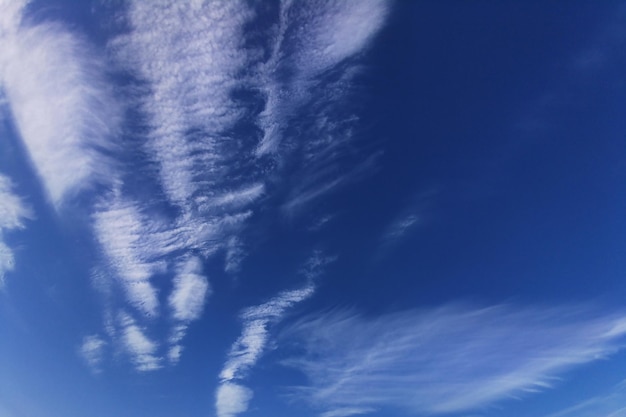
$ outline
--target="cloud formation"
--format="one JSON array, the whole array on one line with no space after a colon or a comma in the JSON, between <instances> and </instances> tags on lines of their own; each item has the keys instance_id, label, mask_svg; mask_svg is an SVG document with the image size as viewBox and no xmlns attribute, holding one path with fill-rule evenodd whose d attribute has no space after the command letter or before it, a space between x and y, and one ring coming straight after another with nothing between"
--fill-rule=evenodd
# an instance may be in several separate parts
<instances>
[{"instance_id":1,"label":"cloud formation","mask_svg":"<svg viewBox=\"0 0 626 417\"><path fill-rule=\"evenodd\" d=\"M247 411L249 403L253 396L253 394L251 390L243 386L233 383L228 382L226 383L222 383L218 388L216 395L216 401L217 417L234 417L243 412Z\"/></svg>"},{"instance_id":2,"label":"cloud formation","mask_svg":"<svg viewBox=\"0 0 626 417\"><path fill-rule=\"evenodd\" d=\"M187 328L190 322L198 319L201 317L206 299L210 295L211 291L207 278L202 273L202 261L197 257L191 257L185 260L179 265L174 278L174 287L168 299L169 306L172 311L172 317L176 322L169 340L170 346L168 357L171 363L175 363L179 360L182 349L180 342L184 337Z\"/></svg>"},{"instance_id":3,"label":"cloud formation","mask_svg":"<svg viewBox=\"0 0 626 417\"><path fill-rule=\"evenodd\" d=\"M241 315L243 326L242 334L232 346L228 354L228 358L220 374L220 385L216 393L216 411L218 416L234 416L239 413L246 411L253 392L248 388L233 382L245 378L250 369L255 365L265 351L269 336L270 327L281 321L287 309L311 296L314 292L314 286L310 283L303 288L282 292L264 304L246 309Z\"/></svg>"},{"instance_id":4,"label":"cloud formation","mask_svg":"<svg viewBox=\"0 0 626 417\"><path fill-rule=\"evenodd\" d=\"M304 319L285 331L280 340L297 341L294 347L302 352L284 363L302 371L310 381L310 385L294 388L294 395L327 412L341 414L341 410L395 407L417 414L440 414L473 410L511 396L552 387L556 376L573 367L605 357L617 351L626 333L626 317L618 315L591 315L580 309L517 309L506 305L480 309L452 307L421 311L410 311L373 318L367 318L349 313L330 313Z\"/></svg>"},{"instance_id":5,"label":"cloud formation","mask_svg":"<svg viewBox=\"0 0 626 417\"><path fill-rule=\"evenodd\" d=\"M104 350L106 346L106 342L98 335L88 335L90 336L85 336L79 350L81 356L92 370L97 373L101 372L100 366L103 359Z\"/></svg>"},{"instance_id":6,"label":"cloud formation","mask_svg":"<svg viewBox=\"0 0 626 417\"><path fill-rule=\"evenodd\" d=\"M30 209L26 207L21 198L13 192L13 185L11 181L7 176L0 174L0 289L4 286L5 278L5 273L13 270L15 266L15 260L13 251L3 240L6 232L24 228L24 220L32 216Z\"/></svg>"},{"instance_id":7,"label":"cloud formation","mask_svg":"<svg viewBox=\"0 0 626 417\"><path fill-rule=\"evenodd\" d=\"M162 367L162 358L157 356L158 344L147 336L144 329L140 327L137 323L129 314L123 312L118 316L122 331L122 337L123 345L127 352L131 357L135 366L138 371L150 371L158 369Z\"/></svg>"},{"instance_id":8,"label":"cloud formation","mask_svg":"<svg viewBox=\"0 0 626 417\"><path fill-rule=\"evenodd\" d=\"M113 165L108 155L115 147L112 140L120 119L119 108L113 99L107 86L102 63L92 52L88 44L80 38L60 25L52 22L33 23L22 14L29 2L4 0L0 4L0 41L3 46L0 52L0 85L6 96L13 120L30 158L44 186L50 201L56 208L60 207L64 200L82 190L89 189L98 183L109 183L113 175Z\"/></svg>"},{"instance_id":9,"label":"cloud formation","mask_svg":"<svg viewBox=\"0 0 626 417\"><path fill-rule=\"evenodd\" d=\"M149 118L148 149L160 166L159 173L162 186L170 201L187 211L202 210L205 203L215 197L215 205L252 199L260 194L262 185L244 185L244 193L216 196L229 169L230 152L235 144L229 131L246 111L232 98L233 90L241 85L238 75L245 67L247 56L243 46L244 38L243 34L244 24L250 20L252 12L244 1L234 0L219 2L199 2L182 4L176 1L162 1L157 4L135 1L129 3L127 19L130 30L114 40L110 45L122 63L150 85L151 92L140 100L143 109Z\"/></svg>"},{"instance_id":10,"label":"cloud formation","mask_svg":"<svg viewBox=\"0 0 626 417\"><path fill-rule=\"evenodd\" d=\"M165 224L161 224L152 218L142 215L140 206L134 202L125 200L117 196L103 201L94 215L94 228L96 236L108 259L110 267L114 272L125 292L128 300L133 306L148 316L157 316L159 312L159 303L157 295L157 289L150 279L156 274L165 272L166 264L162 257L177 247L176 236Z\"/></svg>"}]
</instances>

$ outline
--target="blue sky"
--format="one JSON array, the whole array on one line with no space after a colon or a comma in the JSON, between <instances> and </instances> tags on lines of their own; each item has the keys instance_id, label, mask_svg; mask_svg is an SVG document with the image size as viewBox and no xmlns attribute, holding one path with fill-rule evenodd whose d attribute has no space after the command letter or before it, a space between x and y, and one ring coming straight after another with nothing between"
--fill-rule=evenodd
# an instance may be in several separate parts
<instances>
[{"instance_id":1,"label":"blue sky","mask_svg":"<svg viewBox=\"0 0 626 417\"><path fill-rule=\"evenodd\" d=\"M626 201L625 81L626 5L623 1L500 2L344 0L270 1L54 1L0 0L0 417L111 416L303 416L626 417L626 285Z\"/></svg>"}]
</instances>

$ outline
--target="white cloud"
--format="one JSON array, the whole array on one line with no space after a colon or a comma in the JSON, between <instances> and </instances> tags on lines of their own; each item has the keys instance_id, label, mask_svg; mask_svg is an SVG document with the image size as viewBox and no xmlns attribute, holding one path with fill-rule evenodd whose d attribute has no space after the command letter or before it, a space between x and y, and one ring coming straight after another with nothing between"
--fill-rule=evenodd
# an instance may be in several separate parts
<instances>
[{"instance_id":1,"label":"white cloud","mask_svg":"<svg viewBox=\"0 0 626 417\"><path fill-rule=\"evenodd\" d=\"M90 368L95 372L101 372L100 366L103 359L104 350L106 345L105 341L97 335L88 335L90 336L85 336L79 350L80 355Z\"/></svg>"},{"instance_id":2,"label":"white cloud","mask_svg":"<svg viewBox=\"0 0 626 417\"><path fill-rule=\"evenodd\" d=\"M138 309L147 315L153 316L158 315L159 302L156 288L151 281L154 275L165 271L166 263L161 259L163 255L170 253L180 247L179 237L176 232L169 229L166 224L160 224L155 218L148 218L142 214L139 205L131 201L124 200L115 194L100 203L94 215L94 229L99 242L102 247L110 265L121 283L129 302Z\"/></svg>"},{"instance_id":3,"label":"white cloud","mask_svg":"<svg viewBox=\"0 0 626 417\"><path fill-rule=\"evenodd\" d=\"M92 54L89 46L81 39L58 24L46 22L35 24L21 16L27 3L4 0L0 4L0 43L0 84L7 98L15 125L33 164L44 185L51 203L58 208L66 197L93 186L97 182L108 183L114 175L111 162L101 150L114 150L112 138L117 129L120 113L106 85L102 63Z\"/></svg>"},{"instance_id":4,"label":"white cloud","mask_svg":"<svg viewBox=\"0 0 626 417\"><path fill-rule=\"evenodd\" d=\"M377 410L373 408L369 408L347 407L338 408L333 410L324 412L320 414L320 417L345 417L355 415L369 414Z\"/></svg>"},{"instance_id":5,"label":"white cloud","mask_svg":"<svg viewBox=\"0 0 626 417\"><path fill-rule=\"evenodd\" d=\"M253 16L245 2L237 0L188 3L173 1L150 2L134 1L129 3L128 21L131 31L117 38L111 45L122 62L150 84L152 93L141 102L150 119L149 149L160 163L161 182L170 200L184 208L191 208L195 205L194 198L207 198L207 191L215 191L211 184L219 180L228 167L225 158L224 146L234 140L225 133L242 115L242 108L236 104L232 96L233 89L241 84L237 74L246 67L247 57L244 48L243 26Z\"/></svg>"},{"instance_id":6,"label":"white cloud","mask_svg":"<svg viewBox=\"0 0 626 417\"><path fill-rule=\"evenodd\" d=\"M162 359L156 355L158 344L145 335L144 329L138 326L135 320L129 315L125 313L120 313L119 320L122 330L122 338L126 352L130 355L135 367L139 371L150 371L158 369L162 367L161 363Z\"/></svg>"},{"instance_id":7,"label":"white cloud","mask_svg":"<svg viewBox=\"0 0 626 417\"><path fill-rule=\"evenodd\" d=\"M306 21L308 25L294 25L296 43L294 51L298 65L310 76L317 74L329 68L358 53L364 49L384 24L389 8L389 2L385 0L364 0L357 3L336 0L334 1L313 1L304 3L289 1L290 7L297 5L296 15L300 21Z\"/></svg>"},{"instance_id":8,"label":"white cloud","mask_svg":"<svg viewBox=\"0 0 626 417\"><path fill-rule=\"evenodd\" d=\"M277 152L286 123L297 108L308 101L315 90L315 77L365 49L371 40L383 25L389 10L388 2L383 0L367 0L358 2L334 1L311 1L307 2L285 1L280 4L279 20L272 50L272 56L265 65L261 79L266 96L266 106L259 119L259 124L264 131L264 136L256 151L260 155ZM281 80L276 78L279 69L287 67L293 74L289 80Z\"/></svg>"},{"instance_id":9,"label":"white cloud","mask_svg":"<svg viewBox=\"0 0 626 417\"><path fill-rule=\"evenodd\" d=\"M242 189L225 193L216 197L213 202L214 205L219 206L239 207L247 205L253 202L262 196L265 191L265 187L263 183L258 183L246 187Z\"/></svg>"},{"instance_id":10,"label":"white cloud","mask_svg":"<svg viewBox=\"0 0 626 417\"><path fill-rule=\"evenodd\" d=\"M169 339L170 347L168 353L168 360L173 364L179 361L183 348L180 343L186 334L187 328L190 322L199 318L202 314L207 297L210 295L211 291L207 278L202 274L202 261L197 257L190 257L179 264L174 278L174 287L168 299L169 305L172 311L172 318L177 322L174 326Z\"/></svg>"},{"instance_id":11,"label":"white cloud","mask_svg":"<svg viewBox=\"0 0 626 417\"><path fill-rule=\"evenodd\" d=\"M216 395L216 411L218 417L233 417L243 412L247 411L249 402L252 398L253 394L251 390L243 386L232 383L224 383L219 386Z\"/></svg>"},{"instance_id":12,"label":"white cloud","mask_svg":"<svg viewBox=\"0 0 626 417\"><path fill-rule=\"evenodd\" d=\"M383 245L389 245L393 244L397 242L403 238L419 223L419 217L414 213L410 213L396 219L387 229L383 236Z\"/></svg>"},{"instance_id":13,"label":"white cloud","mask_svg":"<svg viewBox=\"0 0 626 417\"><path fill-rule=\"evenodd\" d=\"M421 311L410 311L373 318L365 318L352 314L331 313L305 319L285 332L282 339L297 341L306 353L284 362L306 373L311 385L295 389L297 396L328 412L353 408L399 407L417 414L435 414L466 411L479 408L505 398L551 387L557 375L575 366L602 358L617 351L621 340L626 334L624 316L593 316L580 309L517 309L505 306L480 309L452 307Z\"/></svg>"},{"instance_id":14,"label":"white cloud","mask_svg":"<svg viewBox=\"0 0 626 417\"><path fill-rule=\"evenodd\" d=\"M200 259L196 257L191 257L183 262L179 267L174 280L174 288L169 298L169 304L173 311L173 316L176 320L185 321L190 321L198 319L201 316L206 298L210 293L208 281L202 273L202 264Z\"/></svg>"},{"instance_id":15,"label":"white cloud","mask_svg":"<svg viewBox=\"0 0 626 417\"><path fill-rule=\"evenodd\" d=\"M229 358L220 374L221 381L228 381L244 377L247 372L258 360L263 353L267 342L269 326L281 320L287 309L311 296L314 292L313 284L307 284L304 288L288 291L284 291L264 304L246 309L241 316L244 322L242 334L233 345L229 353Z\"/></svg>"},{"instance_id":16,"label":"white cloud","mask_svg":"<svg viewBox=\"0 0 626 417\"><path fill-rule=\"evenodd\" d=\"M269 328L282 320L287 309L311 296L314 292L314 286L310 283L300 289L282 292L266 303L244 310L241 316L244 323L242 334L232 346L229 353L228 358L220 374L221 383L216 394L216 408L218 416L227 416L232 417L247 410L249 401L252 396L252 390L231 381L244 379L252 366L254 366L264 352L269 338Z\"/></svg>"},{"instance_id":17,"label":"white cloud","mask_svg":"<svg viewBox=\"0 0 626 417\"><path fill-rule=\"evenodd\" d=\"M15 265L15 260L13 251L3 240L4 234L8 231L24 228L23 220L32 217L30 209L26 207L21 198L13 192L13 185L9 178L4 175L0 174L0 288L4 287L4 281L5 273L14 269Z\"/></svg>"}]
</instances>

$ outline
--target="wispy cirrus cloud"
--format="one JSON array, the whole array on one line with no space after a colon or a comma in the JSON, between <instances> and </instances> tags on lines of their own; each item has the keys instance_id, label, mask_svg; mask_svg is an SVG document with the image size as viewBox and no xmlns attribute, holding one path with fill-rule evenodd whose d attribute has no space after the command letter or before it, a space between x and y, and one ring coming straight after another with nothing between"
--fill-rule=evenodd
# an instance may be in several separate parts
<instances>
[{"instance_id":1,"label":"wispy cirrus cloud","mask_svg":"<svg viewBox=\"0 0 626 417\"><path fill-rule=\"evenodd\" d=\"M368 414L376 411L376 408L366 407L344 407L338 408L333 410L324 412L320 414L320 417L345 417L349 416L358 415Z\"/></svg>"},{"instance_id":2,"label":"wispy cirrus cloud","mask_svg":"<svg viewBox=\"0 0 626 417\"><path fill-rule=\"evenodd\" d=\"M383 243L382 244L386 246L394 244L406 236L419 222L419 218L417 214L413 213L409 213L398 218L393 222L389 225L382 238Z\"/></svg>"},{"instance_id":3,"label":"wispy cirrus cloud","mask_svg":"<svg viewBox=\"0 0 626 417\"><path fill-rule=\"evenodd\" d=\"M79 349L79 354L92 370L97 373L101 372L101 365L104 355L104 350L107 344L99 335L90 335L84 337L81 345Z\"/></svg>"},{"instance_id":4,"label":"wispy cirrus cloud","mask_svg":"<svg viewBox=\"0 0 626 417\"><path fill-rule=\"evenodd\" d=\"M245 309L240 316L243 323L242 333L232 346L228 354L228 358L220 374L220 384L216 393L216 412L219 417L231 417L246 411L253 394L251 390L238 382L246 378L249 371L266 351L270 335L270 329L284 319L285 314L290 308L312 296L315 290L314 281L323 271L326 265L334 261L335 257L324 256L320 251L315 251L304 265L300 272L307 280L307 284L298 289L284 291L263 304Z\"/></svg>"},{"instance_id":5,"label":"wispy cirrus cloud","mask_svg":"<svg viewBox=\"0 0 626 417\"><path fill-rule=\"evenodd\" d=\"M199 318L210 287L200 271L204 263L217 253L224 255L224 271L232 273L239 271L247 253L245 231L251 217L277 194L287 194L287 206L300 208L353 180L372 159L357 163L357 169L344 174L339 169L356 117L337 113L332 103L339 97L355 73L355 64L344 70L338 67L348 58L357 56L381 27L388 9L386 2L370 0L363 3L364 11L341 2L317 2L315 7L288 2L280 3L278 22L258 24L265 8L243 0L185 3L169 0L153 3L131 0L124 5L124 29L108 43L117 62L136 82L130 105L142 116L132 135L139 136L149 161L140 161L146 168L142 175L150 175L156 163L159 183L167 203L167 210L133 195L129 186L115 184L116 198L107 198L95 206L94 228L108 266L121 285L129 302L146 316L155 317L162 313L159 299L168 299L169 346L168 359L175 364L184 348L181 343L190 322ZM305 107L319 115L306 130L312 139L290 138L291 143L280 147L283 133L294 127L290 108L301 112ZM166 289L156 287L155 275L174 279L173 292L159 297ZM356 26L350 37L329 35L328 30L342 30L344 24ZM337 69L340 75L319 84L319 77ZM299 173L293 183L284 173L296 167ZM194 258L193 273L179 272ZM274 125L280 133L277 137L270 134ZM287 80L279 75L287 72L294 74ZM187 309L189 302L200 307ZM259 115L260 102L266 103ZM303 31L305 21L312 23ZM241 134L248 127L251 134Z\"/></svg>"},{"instance_id":6,"label":"wispy cirrus cloud","mask_svg":"<svg viewBox=\"0 0 626 417\"><path fill-rule=\"evenodd\" d=\"M269 326L281 320L287 309L311 296L314 292L314 287L311 283L302 288L294 290L284 291L264 304L246 309L240 316L244 324L242 334L233 345L228 355L228 359L220 374L221 381L229 381L243 378L249 370L258 360L263 353L269 336Z\"/></svg>"},{"instance_id":7,"label":"wispy cirrus cloud","mask_svg":"<svg viewBox=\"0 0 626 417\"><path fill-rule=\"evenodd\" d=\"M358 3L331 1L298 2L280 1L273 39L268 47L270 58L260 66L258 87L265 97L265 108L258 116L258 124L264 134L256 150L257 156L270 155L282 160L294 170L291 174L295 180L283 206L289 214L294 214L321 197L349 183L354 176L358 176L360 163L371 158L367 152L359 151L355 143L354 129L358 120L353 111L340 106L348 98L353 78L359 73L357 57L365 50L382 27L389 11L389 1L370 0ZM357 169L347 173L341 171L340 165L351 159ZM305 120L297 116L303 113L316 115ZM293 160L300 162L294 169Z\"/></svg>"},{"instance_id":8,"label":"wispy cirrus cloud","mask_svg":"<svg viewBox=\"0 0 626 417\"><path fill-rule=\"evenodd\" d=\"M626 381L622 381L606 393L588 399L578 403L571 407L551 414L545 417L622 417L626 416Z\"/></svg>"},{"instance_id":9,"label":"wispy cirrus cloud","mask_svg":"<svg viewBox=\"0 0 626 417\"><path fill-rule=\"evenodd\" d=\"M170 345L168 356L171 363L175 363L179 360L182 349L180 342L183 338L190 322L198 319L202 314L205 302L211 291L207 278L202 274L202 261L197 257L191 257L181 262L177 269L174 279L174 288L170 294L168 301L170 308L173 312L172 317L176 322L169 340Z\"/></svg>"},{"instance_id":10,"label":"wispy cirrus cloud","mask_svg":"<svg viewBox=\"0 0 626 417\"><path fill-rule=\"evenodd\" d=\"M113 272L120 282L130 303L136 308L149 316L157 316L159 312L159 303L157 295L157 290L151 280L157 273L162 273L166 272L167 264L163 259L164 255L178 248L177 236L169 229L167 224L163 224L142 214L141 207L136 203L115 195L103 201L94 214L94 229L98 240L108 260L109 265Z\"/></svg>"},{"instance_id":11,"label":"wispy cirrus cloud","mask_svg":"<svg viewBox=\"0 0 626 417\"><path fill-rule=\"evenodd\" d=\"M3 46L0 52L0 85L6 96L13 120L30 158L44 186L50 201L56 208L60 207L64 199L100 183L108 184L114 176L113 162L108 156L115 148L113 138L118 129L120 118L119 106L114 101L107 85L102 62L92 52L88 44L80 37L54 22L33 23L25 14L29 1L2 0L0 4L0 41Z\"/></svg>"},{"instance_id":12,"label":"wispy cirrus cloud","mask_svg":"<svg viewBox=\"0 0 626 417\"><path fill-rule=\"evenodd\" d=\"M161 183L170 201L188 211L198 210L213 198L216 204L249 200L261 193L252 185L244 186L243 193L222 196L224 175L228 173L231 163L232 152L236 152L238 140L228 133L246 111L233 98L233 91L241 85L240 74L248 61L244 45L244 25L252 18L252 11L245 1L180 3L175 1L162 1L157 4L134 1L129 3L127 18L130 30L116 38L110 45L121 61L141 79L149 83L150 93L139 100L149 119L148 149L159 164Z\"/></svg>"},{"instance_id":13,"label":"wispy cirrus cloud","mask_svg":"<svg viewBox=\"0 0 626 417\"><path fill-rule=\"evenodd\" d=\"M162 358L157 355L159 344L147 336L145 330L127 313L121 312L119 315L119 323L121 327L121 336L124 348L131 357L135 367L139 371L152 371L162 367Z\"/></svg>"},{"instance_id":14,"label":"wispy cirrus cloud","mask_svg":"<svg viewBox=\"0 0 626 417\"><path fill-rule=\"evenodd\" d=\"M260 124L265 134L256 151L260 154L277 151L288 121L294 114L294 110L311 100L318 82L317 76L332 69L347 59L357 54L363 50L384 24L389 8L388 2L383 0L369 0L357 3L332 1L295 2L290 0L280 2L278 13L279 17L273 41L270 47L270 57L262 69L263 81L262 88L266 96L266 106L260 117ZM287 79L280 77L287 69L291 74ZM318 118L317 122L323 122L326 118Z\"/></svg>"},{"instance_id":15,"label":"wispy cirrus cloud","mask_svg":"<svg viewBox=\"0 0 626 417\"><path fill-rule=\"evenodd\" d=\"M5 233L10 231L24 228L24 220L32 217L32 213L19 196L12 191L14 187L11 181L7 176L0 174L0 289L3 288L5 281L5 273L13 270L15 266L15 260L13 251L3 240Z\"/></svg>"},{"instance_id":16,"label":"wispy cirrus cloud","mask_svg":"<svg viewBox=\"0 0 626 417\"><path fill-rule=\"evenodd\" d=\"M341 410L396 407L418 414L440 414L473 410L512 396L552 387L556 376L573 367L605 357L617 351L626 335L626 317L622 315L591 315L581 309L570 308L552 309L518 309L508 305L479 309L452 307L421 311L408 311L369 319L352 313L329 313L304 319L285 331L280 340L295 340L297 348L304 353L284 362L306 373L310 385L294 388L295 396L328 413L341 414Z\"/></svg>"},{"instance_id":17,"label":"wispy cirrus cloud","mask_svg":"<svg viewBox=\"0 0 626 417\"><path fill-rule=\"evenodd\" d=\"M281 320L287 309L311 296L314 292L314 286L310 283L302 288L283 292L264 304L246 309L241 315L243 322L243 330L241 335L233 345L228 354L228 358L220 374L220 384L216 393L216 412L219 417L232 417L247 410L249 402L253 394L250 389L236 382L245 378L248 372L256 363L265 351L269 336L270 327Z\"/></svg>"}]
</instances>

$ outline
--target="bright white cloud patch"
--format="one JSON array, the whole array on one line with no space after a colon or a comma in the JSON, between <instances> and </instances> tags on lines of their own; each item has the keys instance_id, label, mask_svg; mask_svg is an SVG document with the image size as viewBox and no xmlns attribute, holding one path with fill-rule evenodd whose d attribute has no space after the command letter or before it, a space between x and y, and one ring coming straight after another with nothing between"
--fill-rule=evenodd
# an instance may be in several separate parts
<instances>
[{"instance_id":1,"label":"bright white cloud patch","mask_svg":"<svg viewBox=\"0 0 626 417\"><path fill-rule=\"evenodd\" d=\"M253 394L251 390L243 386L232 383L223 383L218 389L216 395L216 411L218 417L234 417L243 412L247 411L249 402L252 398Z\"/></svg>"},{"instance_id":2,"label":"bright white cloud patch","mask_svg":"<svg viewBox=\"0 0 626 417\"><path fill-rule=\"evenodd\" d=\"M20 198L13 191L13 185L8 177L0 174L0 289L4 286L5 273L14 269L15 265L15 260L13 251L3 240L4 234L9 231L24 228L23 220L32 216L31 212L24 204Z\"/></svg>"},{"instance_id":3,"label":"bright white cloud patch","mask_svg":"<svg viewBox=\"0 0 626 417\"><path fill-rule=\"evenodd\" d=\"M89 46L77 36L55 23L32 23L22 15L27 2L4 0L0 4L0 25L0 85L6 95L13 119L32 162L44 185L51 202L58 208L65 198L98 182L109 182L113 176L111 162L101 150L113 148L111 139L116 131L119 118L118 110L105 83L101 63L91 54Z\"/></svg>"},{"instance_id":4,"label":"bright white cloud patch","mask_svg":"<svg viewBox=\"0 0 626 417\"><path fill-rule=\"evenodd\" d=\"M122 335L123 344L127 352L131 357L135 366L138 371L150 371L158 369L162 367L161 362L161 358L156 355L158 348L158 343L150 339L145 333L144 329L140 327L132 317L125 313L121 313L119 319Z\"/></svg>"},{"instance_id":5,"label":"bright white cloud patch","mask_svg":"<svg viewBox=\"0 0 626 417\"><path fill-rule=\"evenodd\" d=\"M468 411L514 395L550 387L556 375L572 367L602 358L618 350L620 341L626 334L623 316L590 316L572 309L517 309L502 306L484 309L473 309L449 307L428 311L411 311L369 319L351 314L332 313L306 319L293 326L284 335L285 339L296 340L306 354L285 362L304 372L310 380L310 385L296 390L298 396L331 413L344 409L394 406L419 414L432 414Z\"/></svg>"},{"instance_id":6,"label":"bright white cloud patch","mask_svg":"<svg viewBox=\"0 0 626 417\"><path fill-rule=\"evenodd\" d=\"M193 257L183 262L178 271L174 279L174 288L169 298L169 304L173 311L173 317L178 320L183 321L189 321L198 319L202 313L204 303L209 291L209 287L207 279L202 274L202 267L200 259Z\"/></svg>"}]
</instances>

